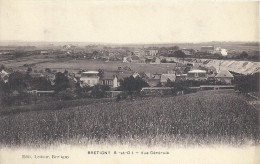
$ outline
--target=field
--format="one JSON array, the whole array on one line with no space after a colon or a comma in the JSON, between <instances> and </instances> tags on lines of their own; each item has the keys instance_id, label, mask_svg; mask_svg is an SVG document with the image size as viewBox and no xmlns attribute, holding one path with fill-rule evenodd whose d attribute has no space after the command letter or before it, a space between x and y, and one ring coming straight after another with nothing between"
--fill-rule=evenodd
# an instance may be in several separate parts
<instances>
[{"instance_id":1,"label":"field","mask_svg":"<svg viewBox=\"0 0 260 164\"><path fill-rule=\"evenodd\" d=\"M168 70L172 70L176 66L174 63L162 64L151 64L139 63L141 64L135 63L124 63L121 61L111 61L109 62L93 60L82 60L60 59L56 59L52 58L48 59L38 58L34 58L30 57L32 58L26 58L9 61L1 62L7 67L26 70L28 68L22 65L27 64L31 65L32 69L35 70L45 70L45 68L48 68L60 71L68 70L70 72L76 72L82 69L93 70L103 69L107 71L114 71L118 70L118 67L123 67L121 68L127 67L131 68L131 70L139 72L167 73Z\"/></svg>"},{"instance_id":2,"label":"field","mask_svg":"<svg viewBox=\"0 0 260 164\"><path fill-rule=\"evenodd\" d=\"M239 145L244 144L248 142L255 143L259 140L259 114L257 110L251 106L239 96L234 93L219 91L206 91L192 94L173 97L161 98L146 98L132 101L128 100L118 102L114 101L108 102L102 102L81 106L65 108L58 110L52 110L30 111L5 115L0 115L0 141L1 145L12 146L19 145L34 146L58 144L74 144L85 145L111 143L138 145L169 145L179 143L184 145L201 144L214 144L219 143ZM52 105L45 108L51 109Z\"/></svg>"}]
</instances>

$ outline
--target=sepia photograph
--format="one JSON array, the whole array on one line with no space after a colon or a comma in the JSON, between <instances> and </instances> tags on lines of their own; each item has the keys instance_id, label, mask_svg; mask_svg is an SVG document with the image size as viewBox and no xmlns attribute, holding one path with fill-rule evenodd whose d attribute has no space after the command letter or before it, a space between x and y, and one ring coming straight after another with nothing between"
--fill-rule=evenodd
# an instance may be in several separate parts
<instances>
[{"instance_id":1,"label":"sepia photograph","mask_svg":"<svg viewBox=\"0 0 260 164\"><path fill-rule=\"evenodd\" d=\"M0 0L0 164L41 164L45 163L56 164L84 163L115 164L127 163L146 164L260 164L260 91L259 87L260 63L259 1L232 1L210 0L206 1L150 0L131 1L127 0L38 0Z\"/></svg>"}]
</instances>

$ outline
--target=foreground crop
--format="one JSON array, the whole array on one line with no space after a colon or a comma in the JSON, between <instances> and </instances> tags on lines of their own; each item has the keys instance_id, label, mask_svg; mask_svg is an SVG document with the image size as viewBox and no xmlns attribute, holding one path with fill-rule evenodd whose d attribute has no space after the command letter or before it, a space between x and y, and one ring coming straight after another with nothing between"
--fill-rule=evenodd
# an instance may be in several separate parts
<instances>
[{"instance_id":1,"label":"foreground crop","mask_svg":"<svg viewBox=\"0 0 260 164\"><path fill-rule=\"evenodd\" d=\"M232 93L226 93L210 91L168 98L149 98L141 100L132 101L112 102L97 103L85 106L52 111L31 111L18 114L13 114L0 116L0 141L2 145L37 145L59 143L87 144L96 143L128 143L135 144L137 143L149 145L178 143L193 144L227 143L234 144L242 144L247 141L256 142L259 138L259 128L258 111L249 105L244 100Z\"/></svg>"}]
</instances>

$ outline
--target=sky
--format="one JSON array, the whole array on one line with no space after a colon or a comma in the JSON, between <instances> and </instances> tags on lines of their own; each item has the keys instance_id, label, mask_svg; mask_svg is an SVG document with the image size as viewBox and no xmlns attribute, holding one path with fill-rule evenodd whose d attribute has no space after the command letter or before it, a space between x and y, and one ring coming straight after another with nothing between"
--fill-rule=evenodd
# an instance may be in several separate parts
<instances>
[{"instance_id":1,"label":"sky","mask_svg":"<svg viewBox=\"0 0 260 164\"><path fill-rule=\"evenodd\" d=\"M100 1L66 0L39 0L35 1L31 0L0 0L0 41L10 40L15 41L37 41L60 42L90 42L113 43L159 43L182 42L197 42L220 41L259 41L259 2L236 2L232 1L228 2L220 1L199 1L201 2L187 1L183 2L177 1L108 1L110 2Z\"/></svg>"}]
</instances>

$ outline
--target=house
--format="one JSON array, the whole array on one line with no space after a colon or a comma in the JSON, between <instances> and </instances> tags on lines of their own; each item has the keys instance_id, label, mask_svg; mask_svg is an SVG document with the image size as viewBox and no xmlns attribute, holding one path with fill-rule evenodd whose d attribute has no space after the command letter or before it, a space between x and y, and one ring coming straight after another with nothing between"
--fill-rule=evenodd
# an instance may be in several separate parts
<instances>
[{"instance_id":1,"label":"house","mask_svg":"<svg viewBox=\"0 0 260 164\"><path fill-rule=\"evenodd\" d=\"M6 83L8 82L9 74L10 73L8 73L4 70L3 69L0 73L0 76L2 80Z\"/></svg>"},{"instance_id":2,"label":"house","mask_svg":"<svg viewBox=\"0 0 260 164\"><path fill-rule=\"evenodd\" d=\"M152 74L150 73L141 72L140 74L139 72L139 77L140 77L144 80L146 80L150 78L151 78Z\"/></svg>"},{"instance_id":3,"label":"house","mask_svg":"<svg viewBox=\"0 0 260 164\"><path fill-rule=\"evenodd\" d=\"M132 71L121 71L123 72L119 72L117 75L118 80L118 84L120 87L120 81L123 80L128 77L130 77L135 73Z\"/></svg>"},{"instance_id":4,"label":"house","mask_svg":"<svg viewBox=\"0 0 260 164\"><path fill-rule=\"evenodd\" d=\"M48 55L48 51L47 50L43 50L39 52L41 53L40 54L44 55Z\"/></svg>"},{"instance_id":5,"label":"house","mask_svg":"<svg viewBox=\"0 0 260 164\"><path fill-rule=\"evenodd\" d=\"M193 71L188 71L187 76L187 80L207 80L207 75L205 70L191 70Z\"/></svg>"},{"instance_id":6,"label":"house","mask_svg":"<svg viewBox=\"0 0 260 164\"><path fill-rule=\"evenodd\" d=\"M174 81L176 80L176 75L174 74L162 74L161 77L160 81L162 85L164 85L169 81L173 82Z\"/></svg>"},{"instance_id":7,"label":"house","mask_svg":"<svg viewBox=\"0 0 260 164\"><path fill-rule=\"evenodd\" d=\"M150 87L155 87L159 85L160 83L160 79L149 78L151 79L147 79L146 81Z\"/></svg>"},{"instance_id":8,"label":"house","mask_svg":"<svg viewBox=\"0 0 260 164\"><path fill-rule=\"evenodd\" d=\"M97 71L86 71L81 73L81 77L80 80L84 83L90 86L93 86L98 84L99 82L99 75L98 77L99 72Z\"/></svg>"},{"instance_id":9,"label":"house","mask_svg":"<svg viewBox=\"0 0 260 164\"><path fill-rule=\"evenodd\" d=\"M131 58L129 57L123 57L123 63L130 63L131 62Z\"/></svg>"},{"instance_id":10,"label":"house","mask_svg":"<svg viewBox=\"0 0 260 164\"><path fill-rule=\"evenodd\" d=\"M187 74L179 74L177 75L176 76L176 80L174 81L183 81L187 80Z\"/></svg>"},{"instance_id":11,"label":"house","mask_svg":"<svg viewBox=\"0 0 260 164\"><path fill-rule=\"evenodd\" d=\"M216 81L217 81L227 84L232 84L232 82L234 78L234 76L227 70L221 70L215 77Z\"/></svg>"},{"instance_id":12,"label":"house","mask_svg":"<svg viewBox=\"0 0 260 164\"><path fill-rule=\"evenodd\" d=\"M185 55L190 56L194 54L195 50L186 48L182 48L181 50Z\"/></svg>"},{"instance_id":13,"label":"house","mask_svg":"<svg viewBox=\"0 0 260 164\"><path fill-rule=\"evenodd\" d=\"M163 74L159 73L156 73L152 74L146 73L146 74L148 78L144 80L150 85L148 86L154 87L159 85L157 84L160 84L161 79L161 75Z\"/></svg>"},{"instance_id":14,"label":"house","mask_svg":"<svg viewBox=\"0 0 260 164\"><path fill-rule=\"evenodd\" d=\"M208 73L212 74L216 74L217 72L216 68L212 66L211 66L206 69L208 69Z\"/></svg>"},{"instance_id":15,"label":"house","mask_svg":"<svg viewBox=\"0 0 260 164\"><path fill-rule=\"evenodd\" d=\"M50 81L53 86L55 84L54 80L55 82L55 74L51 73L49 73L45 72L44 75L45 78Z\"/></svg>"},{"instance_id":16,"label":"house","mask_svg":"<svg viewBox=\"0 0 260 164\"><path fill-rule=\"evenodd\" d=\"M134 50L133 52L132 50L132 55L139 56L141 55L141 52L138 50Z\"/></svg>"},{"instance_id":17,"label":"house","mask_svg":"<svg viewBox=\"0 0 260 164\"><path fill-rule=\"evenodd\" d=\"M162 73L153 73L152 76L153 79L161 79L161 77Z\"/></svg>"},{"instance_id":18,"label":"house","mask_svg":"<svg viewBox=\"0 0 260 164\"><path fill-rule=\"evenodd\" d=\"M211 81L215 80L216 73L215 75L214 73L209 75L208 76L208 80Z\"/></svg>"},{"instance_id":19,"label":"house","mask_svg":"<svg viewBox=\"0 0 260 164\"><path fill-rule=\"evenodd\" d=\"M214 53L214 46L202 46L201 48L201 52L212 53L210 54Z\"/></svg>"},{"instance_id":20,"label":"house","mask_svg":"<svg viewBox=\"0 0 260 164\"><path fill-rule=\"evenodd\" d=\"M162 47L160 48L158 53L161 53L159 54L164 55L168 53L168 49L166 47Z\"/></svg>"},{"instance_id":21,"label":"house","mask_svg":"<svg viewBox=\"0 0 260 164\"><path fill-rule=\"evenodd\" d=\"M149 54L149 56L156 56L159 52L159 50L155 49L151 49L146 51L147 52L146 55Z\"/></svg>"},{"instance_id":22,"label":"house","mask_svg":"<svg viewBox=\"0 0 260 164\"><path fill-rule=\"evenodd\" d=\"M99 82L101 85L107 85L114 88L119 86L119 82L118 77L115 73L111 72L106 72L100 77Z\"/></svg>"}]
</instances>

